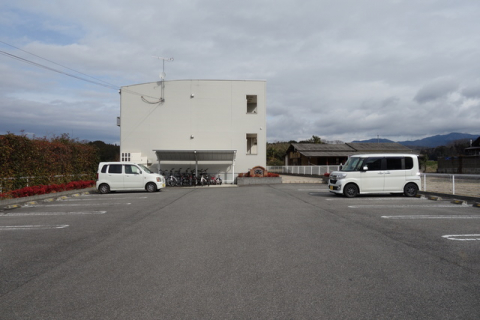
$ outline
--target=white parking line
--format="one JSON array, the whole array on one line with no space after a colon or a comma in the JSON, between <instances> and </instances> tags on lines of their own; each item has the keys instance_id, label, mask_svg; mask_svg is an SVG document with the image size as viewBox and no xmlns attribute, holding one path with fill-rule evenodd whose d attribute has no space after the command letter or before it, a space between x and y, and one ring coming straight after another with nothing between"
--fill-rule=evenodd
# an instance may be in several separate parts
<instances>
[{"instance_id":1,"label":"white parking line","mask_svg":"<svg viewBox=\"0 0 480 320\"><path fill-rule=\"evenodd\" d=\"M0 231L15 230L36 230L55 229L61 229L69 227L69 225L24 225L22 226L0 226Z\"/></svg>"},{"instance_id":2,"label":"white parking line","mask_svg":"<svg viewBox=\"0 0 480 320\"><path fill-rule=\"evenodd\" d=\"M85 206L106 206L125 205L129 205L132 203L110 203L90 204L85 204L81 203L83 204L61 204L41 205L29 205L23 206L28 208L31 207L66 207Z\"/></svg>"},{"instance_id":3,"label":"white parking line","mask_svg":"<svg viewBox=\"0 0 480 320\"><path fill-rule=\"evenodd\" d=\"M356 198L347 198L335 197L333 198L328 198L325 200L330 201L338 200L355 201L390 201L394 200L409 201L416 201L427 200L424 198L417 198L397 197L392 197L384 198L380 197Z\"/></svg>"},{"instance_id":4,"label":"white parking line","mask_svg":"<svg viewBox=\"0 0 480 320\"><path fill-rule=\"evenodd\" d=\"M480 215L399 215L395 216L381 216L381 218L388 219L406 220L425 219L480 219Z\"/></svg>"},{"instance_id":5,"label":"white parking line","mask_svg":"<svg viewBox=\"0 0 480 320\"><path fill-rule=\"evenodd\" d=\"M350 208L429 208L429 207L433 208L437 207L438 208L470 208L472 207L467 205L449 204L427 204L425 205L357 205L347 206Z\"/></svg>"},{"instance_id":6,"label":"white parking line","mask_svg":"<svg viewBox=\"0 0 480 320\"><path fill-rule=\"evenodd\" d=\"M445 238L449 240L464 241L480 241L480 234L464 234L462 235L445 235L441 237Z\"/></svg>"},{"instance_id":7,"label":"white parking line","mask_svg":"<svg viewBox=\"0 0 480 320\"><path fill-rule=\"evenodd\" d=\"M108 211L92 211L88 212L26 212L24 213L20 212L8 213L0 216L0 218L2 217L23 216L46 216L67 215L85 215L104 214Z\"/></svg>"},{"instance_id":8,"label":"white parking line","mask_svg":"<svg viewBox=\"0 0 480 320\"><path fill-rule=\"evenodd\" d=\"M63 202L72 201L90 201L107 200L117 200L114 198L108 198L100 197L102 198L97 197L95 198L86 199L80 198L71 198L63 200L59 200ZM129 198L125 197L127 198L122 198L122 200L125 199L145 199L149 197L136 197L138 198L128 197Z\"/></svg>"}]
</instances>

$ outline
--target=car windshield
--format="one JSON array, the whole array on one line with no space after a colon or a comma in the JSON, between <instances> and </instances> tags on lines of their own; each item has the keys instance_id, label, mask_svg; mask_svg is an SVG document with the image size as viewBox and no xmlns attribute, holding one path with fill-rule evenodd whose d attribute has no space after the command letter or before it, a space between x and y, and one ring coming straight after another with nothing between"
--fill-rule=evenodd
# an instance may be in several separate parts
<instances>
[{"instance_id":1,"label":"car windshield","mask_svg":"<svg viewBox=\"0 0 480 320\"><path fill-rule=\"evenodd\" d=\"M143 165L139 164L139 166L147 173L151 173L149 174L153 173L153 172Z\"/></svg>"},{"instance_id":2,"label":"car windshield","mask_svg":"<svg viewBox=\"0 0 480 320\"><path fill-rule=\"evenodd\" d=\"M359 171L362 166L364 159L365 158L355 157L350 157L342 168L341 171Z\"/></svg>"}]
</instances>

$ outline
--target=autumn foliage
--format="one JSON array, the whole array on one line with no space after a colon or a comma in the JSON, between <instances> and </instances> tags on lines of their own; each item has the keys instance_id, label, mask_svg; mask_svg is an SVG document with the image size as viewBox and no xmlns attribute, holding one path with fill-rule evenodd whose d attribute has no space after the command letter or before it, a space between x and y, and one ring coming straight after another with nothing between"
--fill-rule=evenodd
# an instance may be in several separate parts
<instances>
[{"instance_id":1,"label":"autumn foliage","mask_svg":"<svg viewBox=\"0 0 480 320\"><path fill-rule=\"evenodd\" d=\"M65 184L60 184L44 185L28 187L23 188L7 192L0 193L0 199L7 199L24 197L54 193L59 192L86 188L95 186L95 180L90 180L88 181L75 181Z\"/></svg>"},{"instance_id":2,"label":"autumn foliage","mask_svg":"<svg viewBox=\"0 0 480 320\"><path fill-rule=\"evenodd\" d=\"M88 182L94 180L98 158L97 147L72 139L66 134L49 139L45 138L29 138L25 135L8 134L0 136L0 189L2 193L9 193L11 196L13 191L20 193L45 192L50 188L55 188L54 186L62 185L67 189L72 182Z\"/></svg>"}]
</instances>

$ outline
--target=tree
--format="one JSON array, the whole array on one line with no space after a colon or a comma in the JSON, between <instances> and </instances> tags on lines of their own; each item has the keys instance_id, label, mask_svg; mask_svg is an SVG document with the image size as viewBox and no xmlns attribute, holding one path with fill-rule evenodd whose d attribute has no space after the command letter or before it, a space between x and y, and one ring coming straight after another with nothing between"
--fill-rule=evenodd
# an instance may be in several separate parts
<instances>
[{"instance_id":1,"label":"tree","mask_svg":"<svg viewBox=\"0 0 480 320\"><path fill-rule=\"evenodd\" d=\"M310 139L302 141L299 142L302 143L307 143L320 144L324 144L324 143L320 137L315 135L312 135L312 137Z\"/></svg>"}]
</instances>

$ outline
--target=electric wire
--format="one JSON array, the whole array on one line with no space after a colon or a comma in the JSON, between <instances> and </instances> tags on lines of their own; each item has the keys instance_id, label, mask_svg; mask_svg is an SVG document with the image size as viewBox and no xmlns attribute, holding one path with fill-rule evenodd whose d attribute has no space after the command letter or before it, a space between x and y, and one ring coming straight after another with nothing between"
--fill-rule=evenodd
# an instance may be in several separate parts
<instances>
[{"instance_id":1,"label":"electric wire","mask_svg":"<svg viewBox=\"0 0 480 320\"><path fill-rule=\"evenodd\" d=\"M96 81L92 80L73 74L62 71L33 61L7 52L0 49L0 54L25 63L54 72L83 81L111 89L120 90L132 94L140 96L144 102L151 104L157 104L163 101L161 98L151 96L143 94L127 89L122 89L118 86L75 70L71 68L64 66L53 61L42 57L19 48L0 40L0 43L10 46L23 52L27 53L44 60L59 66L83 75L93 79L98 80ZM157 102L153 102L147 101L144 97L152 98L157 100Z\"/></svg>"},{"instance_id":2,"label":"electric wire","mask_svg":"<svg viewBox=\"0 0 480 320\"><path fill-rule=\"evenodd\" d=\"M89 75L73 69L46 58L44 58L38 55L27 51L10 44L0 40L0 43L4 44L11 47L26 53L36 57L67 69L83 75L96 80L112 86L115 87L119 87L117 86L100 79L94 77Z\"/></svg>"}]
</instances>

